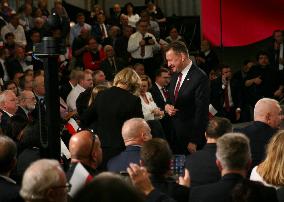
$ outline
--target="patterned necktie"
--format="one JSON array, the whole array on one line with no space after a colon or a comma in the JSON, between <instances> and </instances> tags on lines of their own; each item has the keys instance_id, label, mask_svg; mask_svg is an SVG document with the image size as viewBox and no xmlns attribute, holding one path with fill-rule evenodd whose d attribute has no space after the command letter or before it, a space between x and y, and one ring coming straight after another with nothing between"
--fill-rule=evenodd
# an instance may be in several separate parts
<instances>
[{"instance_id":1,"label":"patterned necktie","mask_svg":"<svg viewBox=\"0 0 284 202\"><path fill-rule=\"evenodd\" d=\"M182 73L180 72L178 75L178 80L174 93L174 99L176 102L178 95L178 94L181 84L182 77Z\"/></svg>"},{"instance_id":2,"label":"patterned necktie","mask_svg":"<svg viewBox=\"0 0 284 202\"><path fill-rule=\"evenodd\" d=\"M163 87L162 90L163 94L166 99L166 101L169 97L169 93L167 89Z\"/></svg>"}]
</instances>

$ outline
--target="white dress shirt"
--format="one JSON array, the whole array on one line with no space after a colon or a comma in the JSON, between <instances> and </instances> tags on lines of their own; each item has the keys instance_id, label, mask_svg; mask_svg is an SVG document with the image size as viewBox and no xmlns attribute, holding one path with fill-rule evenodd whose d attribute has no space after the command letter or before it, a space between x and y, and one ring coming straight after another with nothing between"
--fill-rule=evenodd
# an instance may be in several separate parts
<instances>
[{"instance_id":1,"label":"white dress shirt","mask_svg":"<svg viewBox=\"0 0 284 202\"><path fill-rule=\"evenodd\" d=\"M16 28L10 23L6 25L2 28L1 33L2 40L3 39L5 39L5 35L10 32L12 32L15 36L15 41L17 45L24 46L24 48L27 44L27 43L24 30L22 26L20 25L16 26L18 27Z\"/></svg>"},{"instance_id":2,"label":"white dress shirt","mask_svg":"<svg viewBox=\"0 0 284 202\"><path fill-rule=\"evenodd\" d=\"M144 37L152 37L155 43L154 45L146 45L145 48L145 54L143 58L141 55L141 47L139 44L143 37L143 35L139 32L135 32L135 33L131 35L128 42L128 46L127 50L130 54L131 52L131 56L136 59L145 59L152 58L155 50L159 50L160 48L159 44L157 42L155 36L150 33L146 33Z\"/></svg>"},{"instance_id":3,"label":"white dress shirt","mask_svg":"<svg viewBox=\"0 0 284 202\"><path fill-rule=\"evenodd\" d=\"M67 101L66 99L67 105L70 111L76 111L76 101L78 97L80 94L81 93L85 91L85 88L84 88L78 84L70 91L70 92L68 96L67 97Z\"/></svg>"}]
</instances>

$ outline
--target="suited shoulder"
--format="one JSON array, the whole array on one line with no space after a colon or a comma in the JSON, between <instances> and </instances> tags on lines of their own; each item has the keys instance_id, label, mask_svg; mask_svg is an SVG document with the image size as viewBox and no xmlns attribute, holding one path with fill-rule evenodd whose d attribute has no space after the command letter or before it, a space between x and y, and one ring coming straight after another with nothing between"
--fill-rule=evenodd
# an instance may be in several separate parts
<instances>
[{"instance_id":1,"label":"suited shoulder","mask_svg":"<svg viewBox=\"0 0 284 202\"><path fill-rule=\"evenodd\" d=\"M208 78L207 74L199 67L197 65L193 64L192 63L191 69L195 72L197 72L195 73L201 77L205 77Z\"/></svg>"}]
</instances>

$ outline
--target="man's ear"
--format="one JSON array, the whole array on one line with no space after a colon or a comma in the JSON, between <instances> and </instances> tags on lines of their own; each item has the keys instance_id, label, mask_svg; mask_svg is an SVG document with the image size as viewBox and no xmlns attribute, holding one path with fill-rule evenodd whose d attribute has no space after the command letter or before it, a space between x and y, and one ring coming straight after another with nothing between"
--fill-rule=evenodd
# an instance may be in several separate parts
<instances>
[{"instance_id":1,"label":"man's ear","mask_svg":"<svg viewBox=\"0 0 284 202\"><path fill-rule=\"evenodd\" d=\"M216 164L220 172L224 169L223 168L220 161L217 159L216 160Z\"/></svg>"}]
</instances>

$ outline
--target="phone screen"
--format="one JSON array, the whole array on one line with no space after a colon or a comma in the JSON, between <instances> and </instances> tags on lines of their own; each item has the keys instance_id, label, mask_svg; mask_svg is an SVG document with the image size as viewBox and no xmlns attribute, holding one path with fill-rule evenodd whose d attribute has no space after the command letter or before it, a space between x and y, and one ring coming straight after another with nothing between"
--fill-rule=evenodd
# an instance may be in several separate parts
<instances>
[{"instance_id":1,"label":"phone screen","mask_svg":"<svg viewBox=\"0 0 284 202\"><path fill-rule=\"evenodd\" d=\"M171 169L172 173L176 176L182 176L184 175L185 161L185 155L173 155L173 157L171 161Z\"/></svg>"}]
</instances>

